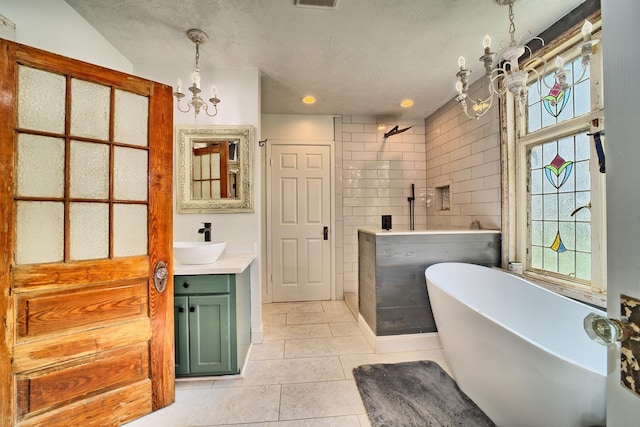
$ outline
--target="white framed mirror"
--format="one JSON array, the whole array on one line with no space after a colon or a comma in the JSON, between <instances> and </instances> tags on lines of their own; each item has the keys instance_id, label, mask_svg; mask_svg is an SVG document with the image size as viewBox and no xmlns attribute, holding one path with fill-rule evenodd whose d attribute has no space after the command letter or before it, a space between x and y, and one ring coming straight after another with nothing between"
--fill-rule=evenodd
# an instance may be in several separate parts
<instances>
[{"instance_id":1,"label":"white framed mirror","mask_svg":"<svg viewBox=\"0 0 640 427\"><path fill-rule=\"evenodd\" d=\"M253 212L253 190L252 151L254 135L253 126L246 125L230 126L203 126L181 125L176 127L177 163L177 213L224 213Z\"/></svg>"}]
</instances>

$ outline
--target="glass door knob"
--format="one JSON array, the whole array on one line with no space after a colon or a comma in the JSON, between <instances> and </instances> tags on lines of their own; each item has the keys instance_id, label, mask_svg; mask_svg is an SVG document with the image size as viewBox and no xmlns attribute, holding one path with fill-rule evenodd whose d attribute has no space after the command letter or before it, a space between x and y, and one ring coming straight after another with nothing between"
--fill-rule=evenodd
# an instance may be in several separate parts
<instances>
[{"instance_id":1,"label":"glass door knob","mask_svg":"<svg viewBox=\"0 0 640 427\"><path fill-rule=\"evenodd\" d=\"M619 341L624 341L630 337L625 324L621 321L616 319L612 319L593 313L591 313L584 318L584 328L589 338L598 343L604 345L612 345Z\"/></svg>"}]
</instances>

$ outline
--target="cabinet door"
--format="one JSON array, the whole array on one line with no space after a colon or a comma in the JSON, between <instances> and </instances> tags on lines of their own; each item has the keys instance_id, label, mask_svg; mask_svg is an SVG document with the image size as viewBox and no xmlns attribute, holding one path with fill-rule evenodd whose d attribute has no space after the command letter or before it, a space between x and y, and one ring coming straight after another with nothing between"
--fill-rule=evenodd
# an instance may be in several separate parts
<instances>
[{"instance_id":1,"label":"cabinet door","mask_svg":"<svg viewBox=\"0 0 640 427\"><path fill-rule=\"evenodd\" d=\"M231 339L231 312L230 308L231 298L229 294L222 294L218 295L189 296L190 370L190 374L207 373L235 373L235 354L232 350Z\"/></svg>"},{"instance_id":2,"label":"cabinet door","mask_svg":"<svg viewBox=\"0 0 640 427\"><path fill-rule=\"evenodd\" d=\"M185 374L189 374L189 323L188 298L184 296L176 296L174 299L174 320L175 342L175 371L176 375Z\"/></svg>"}]
</instances>

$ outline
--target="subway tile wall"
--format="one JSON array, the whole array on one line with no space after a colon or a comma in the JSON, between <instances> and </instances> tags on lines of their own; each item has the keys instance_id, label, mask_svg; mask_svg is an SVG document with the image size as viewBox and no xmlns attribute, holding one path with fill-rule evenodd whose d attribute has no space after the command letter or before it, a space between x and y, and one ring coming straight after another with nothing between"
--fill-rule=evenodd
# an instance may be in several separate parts
<instances>
[{"instance_id":1,"label":"subway tile wall","mask_svg":"<svg viewBox=\"0 0 640 427\"><path fill-rule=\"evenodd\" d=\"M471 223L477 220L482 228L501 229L501 175L500 130L497 99L490 111L478 120L467 118L456 101L451 100L425 120L426 130L426 175L429 202L426 211L426 228L469 228ZM440 210L436 202L437 194L436 188L449 186L450 205L449 210ZM487 89L483 79L471 85L470 98L475 99L487 96Z\"/></svg>"},{"instance_id":2,"label":"subway tile wall","mask_svg":"<svg viewBox=\"0 0 640 427\"><path fill-rule=\"evenodd\" d=\"M423 120L398 120L387 124L387 130L378 131L376 117L366 116L342 116L341 120L336 118L336 227L342 230L342 239L336 240L336 281L343 280L345 292L358 292L358 261L357 230L362 227L381 228L381 215L392 215L393 230L409 230L409 203L407 199L411 194L411 184L415 183L415 229L426 229L426 207L423 195L426 189L425 125ZM383 139L384 132L396 125L402 127L414 126L406 132Z\"/></svg>"}]
</instances>

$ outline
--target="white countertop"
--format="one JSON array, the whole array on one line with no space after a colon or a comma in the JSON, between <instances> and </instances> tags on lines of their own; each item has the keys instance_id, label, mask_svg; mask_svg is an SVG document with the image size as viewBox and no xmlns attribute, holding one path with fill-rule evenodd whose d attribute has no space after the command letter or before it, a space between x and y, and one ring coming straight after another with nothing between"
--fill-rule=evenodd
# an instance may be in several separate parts
<instances>
[{"instance_id":1,"label":"white countertop","mask_svg":"<svg viewBox=\"0 0 640 427\"><path fill-rule=\"evenodd\" d=\"M208 264L183 264L174 258L174 275L189 275L212 274L235 274L242 273L251 263L255 259L255 255L251 253L239 254L231 254L223 253L216 262Z\"/></svg>"}]
</instances>

